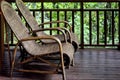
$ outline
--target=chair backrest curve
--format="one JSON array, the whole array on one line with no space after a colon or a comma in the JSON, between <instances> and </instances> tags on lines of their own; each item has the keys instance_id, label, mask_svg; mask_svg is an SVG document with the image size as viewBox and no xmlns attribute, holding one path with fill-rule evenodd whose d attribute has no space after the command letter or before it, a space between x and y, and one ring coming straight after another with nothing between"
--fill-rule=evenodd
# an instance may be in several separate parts
<instances>
[{"instance_id":1,"label":"chair backrest curve","mask_svg":"<svg viewBox=\"0 0 120 80\"><path fill-rule=\"evenodd\" d=\"M26 38L32 36L28 34L28 30L25 26L25 24L24 26L19 16L9 3L5 1L1 1L1 10L4 16L4 17L9 25L11 29L19 41L20 40ZM35 47L39 47L38 44L37 45L33 39L32 41L28 41L22 42L23 47L31 54L34 55L36 54L32 53L35 48Z\"/></svg>"},{"instance_id":2,"label":"chair backrest curve","mask_svg":"<svg viewBox=\"0 0 120 80\"><path fill-rule=\"evenodd\" d=\"M21 0L16 0L16 3L18 8L25 19L30 27L31 27L32 30L37 30L41 28L35 19L35 17L31 14L30 10L26 7L28 6L25 6L24 2ZM40 36L41 35L47 35L42 31L40 32L35 33Z\"/></svg>"}]
</instances>

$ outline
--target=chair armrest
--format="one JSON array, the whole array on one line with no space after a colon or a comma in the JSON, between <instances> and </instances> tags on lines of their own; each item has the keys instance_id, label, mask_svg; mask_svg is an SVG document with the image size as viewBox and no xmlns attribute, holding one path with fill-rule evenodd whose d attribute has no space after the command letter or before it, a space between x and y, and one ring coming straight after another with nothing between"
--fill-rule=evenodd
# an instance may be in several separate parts
<instances>
[{"instance_id":1,"label":"chair armrest","mask_svg":"<svg viewBox=\"0 0 120 80\"><path fill-rule=\"evenodd\" d=\"M66 21L51 21L49 22L45 22L38 25L41 26L46 24L59 23L66 23L69 27L71 33L72 31L72 26Z\"/></svg>"},{"instance_id":2,"label":"chair armrest","mask_svg":"<svg viewBox=\"0 0 120 80\"><path fill-rule=\"evenodd\" d=\"M19 40L20 43L24 41L34 40L45 39L50 39L54 40L59 43L61 43L61 42L57 37L51 36L37 36L33 37L29 37Z\"/></svg>"},{"instance_id":3,"label":"chair armrest","mask_svg":"<svg viewBox=\"0 0 120 80\"><path fill-rule=\"evenodd\" d=\"M66 31L67 31L70 41L70 43L72 43L72 39L71 34L69 30L63 27L64 28L60 28L62 29Z\"/></svg>"},{"instance_id":4,"label":"chair armrest","mask_svg":"<svg viewBox=\"0 0 120 80\"><path fill-rule=\"evenodd\" d=\"M34 37L29 37L22 39L18 41L17 45L18 47L20 43L26 41L34 40L43 39L51 39L56 41L59 45L59 48L61 52L62 50L62 44L60 40L56 37L52 36L38 36Z\"/></svg>"},{"instance_id":5,"label":"chair armrest","mask_svg":"<svg viewBox=\"0 0 120 80\"><path fill-rule=\"evenodd\" d=\"M64 39L66 43L67 41L67 37L64 31L61 31L63 30L58 27L54 28L47 28L36 30L34 30L28 33L35 33L41 31L54 30L56 30L62 32L63 36L64 34Z\"/></svg>"},{"instance_id":6,"label":"chair armrest","mask_svg":"<svg viewBox=\"0 0 120 80\"><path fill-rule=\"evenodd\" d=\"M44 39L50 39L54 40L58 43L60 54L60 56L63 62L63 50L61 41L56 37L52 36L39 36L37 37L30 37L19 40L15 47L14 52L13 50L13 54L12 58L13 56L12 61L12 66L11 70L13 70L15 59L18 47L20 46L18 45L22 43L21 42L33 40Z\"/></svg>"},{"instance_id":7,"label":"chair armrest","mask_svg":"<svg viewBox=\"0 0 120 80\"><path fill-rule=\"evenodd\" d=\"M55 40L59 45L61 51L62 49L62 44L60 40L56 37L52 36L39 36L35 37L29 37L19 40L15 47L15 50L19 45L20 44L25 41L35 40L42 39L50 39Z\"/></svg>"}]
</instances>

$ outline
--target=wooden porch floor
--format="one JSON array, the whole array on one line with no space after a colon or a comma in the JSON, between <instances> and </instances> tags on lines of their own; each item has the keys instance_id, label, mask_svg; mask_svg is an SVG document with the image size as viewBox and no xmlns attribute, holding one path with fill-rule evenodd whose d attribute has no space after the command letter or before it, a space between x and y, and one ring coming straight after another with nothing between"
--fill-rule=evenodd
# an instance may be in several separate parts
<instances>
[{"instance_id":1,"label":"wooden porch floor","mask_svg":"<svg viewBox=\"0 0 120 80\"><path fill-rule=\"evenodd\" d=\"M119 50L105 49L82 49L84 50L80 50L76 53L75 54L75 66L71 67L69 68L71 69L66 69L67 80L120 80L120 52ZM6 61L5 63L4 61L4 69L2 73L2 75L0 75L0 80L62 80L62 78L61 74L51 74L53 75L41 74L26 73L22 73L18 72L14 73L14 77L13 78L9 78L8 75L9 70L7 60L9 58L5 57ZM7 54L6 52L5 54Z\"/></svg>"}]
</instances>

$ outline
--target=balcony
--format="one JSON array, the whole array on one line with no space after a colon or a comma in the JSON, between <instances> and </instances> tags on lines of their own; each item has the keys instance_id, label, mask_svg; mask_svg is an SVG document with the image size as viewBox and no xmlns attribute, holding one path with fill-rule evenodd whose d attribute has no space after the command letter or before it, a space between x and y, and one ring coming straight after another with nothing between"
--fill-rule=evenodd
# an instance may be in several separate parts
<instances>
[{"instance_id":1,"label":"balcony","mask_svg":"<svg viewBox=\"0 0 120 80\"><path fill-rule=\"evenodd\" d=\"M27 6L30 5L37 5L39 6L30 8L31 13L34 15L36 20L40 23L51 21L62 20L68 21L72 26L72 30L77 36L79 40L79 46L80 50L78 50L78 52L75 56L77 66L73 67L69 72L69 69L67 73L71 73L73 72L73 77L68 74L68 79L75 80L73 79L79 80L89 80L87 79L95 80L105 79L116 80L120 80L119 73L120 68L118 64L120 59L119 55L119 51L116 49L119 49L120 43L120 1L118 0L41 0L43 1L35 0L24 0ZM0 39L0 47L1 55L0 59L1 59L0 63L1 65L0 66L4 66L8 67L8 65L4 65L9 62L6 61L7 59L4 55L6 55L7 47L6 36L4 26L8 26L8 25L4 20L1 13L0 19L1 21L0 34L1 32ZM9 43L11 47L12 48L13 48L17 41L17 40L11 30L8 27L9 37ZM48 27L52 28L53 27L65 26L68 24L58 23L56 24L51 24L43 26L41 27L45 28ZM17 7L14 7L16 10L21 17L26 26L29 27L29 26L16 8ZM48 31L50 32L46 32L46 33L51 35L56 34L61 34L58 32ZM9 2L13 5L14 6L15 6L14 0L5 0ZM91 7L90 4L91 6L94 2L97 5ZM98 6L98 4L105 5L103 6ZM5 60L3 61L3 56L5 57ZM18 73L15 75L19 77ZM3 77L3 79L8 79L5 77ZM82 75L84 75L80 78L79 76ZM75 78L74 76L78 77L78 79ZM69 6L69 2L71 5L73 6ZM51 7L47 6L51 4ZM80 71L75 71L76 69ZM24 76L22 74L22 76L20 79ZM19 80L18 78L14 78L18 80ZM112 5L116 5L117 6L112 6ZM100 48L101 49L96 49L96 48ZM2 62L4 62L3 64L3 65L2 64ZM86 76L88 77L83 77Z\"/></svg>"},{"instance_id":2,"label":"balcony","mask_svg":"<svg viewBox=\"0 0 120 80\"><path fill-rule=\"evenodd\" d=\"M61 0L57 0L53 2L49 0L42 1L37 2L37 0L33 0L35 1L28 4L31 5L38 5L38 7L34 7L30 9L32 14L34 15L38 22L39 23L41 23L49 21L64 20L70 22L68 23L72 25L72 30L77 36L79 40L80 44L79 43L80 48L93 47L105 47L103 48L110 47L115 48L119 45L120 41L120 32L119 23L120 21L119 16L120 16L119 12L120 10L119 1L115 0L108 0L110 1L102 0L103 1L95 0L80 0L71 0L67 1ZM15 40L14 36L10 30L9 31L10 35L9 33L10 44L13 45L15 44ZM41 27L45 28L44 27L66 26L66 24L61 24L57 23L59 24L52 24L44 26ZM51 35L55 33L55 32L50 31L51 32L46 32ZM96 5L91 7L89 6L95 2ZM105 6L97 6L98 3ZM72 6L67 5L70 3ZM14 5L14 2L11 3ZM116 5L117 6L112 6L112 5ZM56 32L57 35L59 32ZM25 0L28 1L29 3L29 0ZM65 3L66 5L66 6L64 5ZM51 5L51 7L48 6ZM26 25L28 24L26 23L25 23ZM87 4L88 6L86 6Z\"/></svg>"}]
</instances>

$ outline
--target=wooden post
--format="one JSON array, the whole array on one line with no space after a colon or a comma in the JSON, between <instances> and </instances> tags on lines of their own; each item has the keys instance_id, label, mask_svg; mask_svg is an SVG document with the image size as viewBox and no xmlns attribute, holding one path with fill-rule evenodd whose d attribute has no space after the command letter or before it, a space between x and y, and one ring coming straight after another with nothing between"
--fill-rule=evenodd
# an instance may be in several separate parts
<instances>
[{"instance_id":1,"label":"wooden post","mask_svg":"<svg viewBox=\"0 0 120 80\"><path fill-rule=\"evenodd\" d=\"M4 21L1 11L0 14L0 73L1 71L3 66L2 62L3 64L4 52Z\"/></svg>"}]
</instances>

